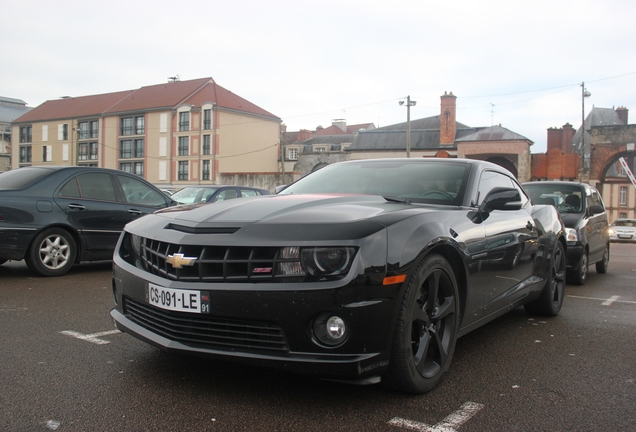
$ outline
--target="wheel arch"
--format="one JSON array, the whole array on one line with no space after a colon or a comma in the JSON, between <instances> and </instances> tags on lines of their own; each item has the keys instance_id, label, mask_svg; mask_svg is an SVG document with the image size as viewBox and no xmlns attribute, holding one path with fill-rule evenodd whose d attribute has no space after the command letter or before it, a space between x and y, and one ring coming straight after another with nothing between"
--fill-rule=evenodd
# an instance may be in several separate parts
<instances>
[{"instance_id":1,"label":"wheel arch","mask_svg":"<svg viewBox=\"0 0 636 432\"><path fill-rule=\"evenodd\" d=\"M53 224L44 227L37 231L26 250L25 257L29 254L31 250L34 245L35 239L39 234L49 229L62 229L68 232L72 237L75 243L76 249L76 254L74 263L76 264L80 262L80 258L82 254L83 249L81 239L79 234L76 230L69 226L64 224Z\"/></svg>"},{"instance_id":2,"label":"wheel arch","mask_svg":"<svg viewBox=\"0 0 636 432\"><path fill-rule=\"evenodd\" d=\"M434 253L438 254L445 258L453 270L458 288L458 292L460 299L460 324L463 320L466 303L467 295L467 274L465 266L463 265L464 261L460 253L455 248L448 244L444 244L427 251L427 255Z\"/></svg>"}]
</instances>

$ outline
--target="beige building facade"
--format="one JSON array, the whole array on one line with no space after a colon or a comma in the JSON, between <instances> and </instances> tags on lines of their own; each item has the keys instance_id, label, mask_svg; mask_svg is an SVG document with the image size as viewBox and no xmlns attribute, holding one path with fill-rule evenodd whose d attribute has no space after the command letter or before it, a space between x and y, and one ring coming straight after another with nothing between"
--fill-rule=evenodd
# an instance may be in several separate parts
<instances>
[{"instance_id":1,"label":"beige building facade","mask_svg":"<svg viewBox=\"0 0 636 432\"><path fill-rule=\"evenodd\" d=\"M48 101L12 122L12 167L43 165L85 165L112 168L135 173L157 185L178 187L196 184L228 184L227 180L245 185L273 189L278 167L279 136L281 119L216 84L210 77L195 80L170 82L129 91Z\"/></svg>"}]
</instances>

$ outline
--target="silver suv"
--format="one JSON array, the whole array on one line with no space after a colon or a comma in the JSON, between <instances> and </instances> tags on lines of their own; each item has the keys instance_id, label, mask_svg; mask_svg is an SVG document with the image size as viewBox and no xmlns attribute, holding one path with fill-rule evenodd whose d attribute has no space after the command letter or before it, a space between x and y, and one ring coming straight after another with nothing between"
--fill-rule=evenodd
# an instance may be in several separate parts
<instances>
[{"instance_id":1,"label":"silver suv","mask_svg":"<svg viewBox=\"0 0 636 432\"><path fill-rule=\"evenodd\" d=\"M597 273L603 274L607 272L610 255L610 245L607 214L601 197L598 191L590 185L578 182L558 181L523 182L524 187L534 204L547 204L555 206L559 212L566 228L567 238L567 281L580 285L585 284L588 274L588 265L596 264Z\"/></svg>"}]
</instances>

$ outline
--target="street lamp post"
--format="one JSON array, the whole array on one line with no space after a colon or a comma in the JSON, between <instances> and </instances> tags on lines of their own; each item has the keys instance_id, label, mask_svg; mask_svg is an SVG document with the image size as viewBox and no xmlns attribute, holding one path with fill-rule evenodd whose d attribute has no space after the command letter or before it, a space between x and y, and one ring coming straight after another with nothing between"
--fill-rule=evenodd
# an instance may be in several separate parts
<instances>
[{"instance_id":1,"label":"street lamp post","mask_svg":"<svg viewBox=\"0 0 636 432\"><path fill-rule=\"evenodd\" d=\"M416 105L416 101L411 100L409 95L406 100L407 114L407 127L406 148L406 152L407 158L410 158L411 138L410 112L410 107ZM399 103L400 107L405 104L405 101L401 100Z\"/></svg>"},{"instance_id":2,"label":"street lamp post","mask_svg":"<svg viewBox=\"0 0 636 432\"><path fill-rule=\"evenodd\" d=\"M591 96L591 94L585 87L585 85L583 81L580 86L582 90L582 118L581 151L581 181L585 182L590 179L586 179L589 167L585 165L590 162L586 160L586 155L587 151L585 141L586 134L585 127L585 98Z\"/></svg>"}]
</instances>

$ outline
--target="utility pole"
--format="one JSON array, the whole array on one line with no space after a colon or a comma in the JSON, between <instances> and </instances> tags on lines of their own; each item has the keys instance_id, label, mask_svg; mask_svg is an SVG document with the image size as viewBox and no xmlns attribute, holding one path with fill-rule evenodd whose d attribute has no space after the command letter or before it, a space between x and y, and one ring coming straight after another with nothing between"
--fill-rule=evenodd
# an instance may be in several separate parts
<instances>
[{"instance_id":1,"label":"utility pole","mask_svg":"<svg viewBox=\"0 0 636 432\"><path fill-rule=\"evenodd\" d=\"M416 105L416 101L411 101L410 95L406 97L407 117L407 125L406 148L406 152L407 158L410 158L411 140L411 135L410 112L410 107ZM404 100L398 102L400 106L405 104Z\"/></svg>"}]
</instances>

